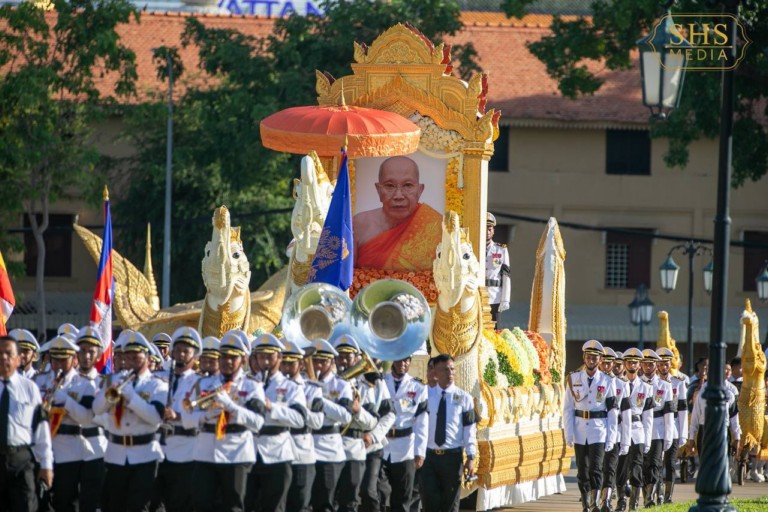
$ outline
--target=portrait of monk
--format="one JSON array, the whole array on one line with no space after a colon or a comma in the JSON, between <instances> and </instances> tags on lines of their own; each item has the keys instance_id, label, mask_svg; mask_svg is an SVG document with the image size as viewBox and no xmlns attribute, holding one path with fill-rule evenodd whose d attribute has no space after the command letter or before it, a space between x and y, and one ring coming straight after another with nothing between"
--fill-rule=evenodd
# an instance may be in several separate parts
<instances>
[{"instance_id":1,"label":"portrait of monk","mask_svg":"<svg viewBox=\"0 0 768 512\"><path fill-rule=\"evenodd\" d=\"M415 161L405 156L397 156L385 159L379 167L378 178L375 187L382 206L376 209L360 212L353 217L356 262L355 266L359 267L401 271L413 271L430 269L435 256L435 250L441 239L441 229L442 215L430 206L419 202L425 186L420 182L419 169Z\"/></svg>"}]
</instances>

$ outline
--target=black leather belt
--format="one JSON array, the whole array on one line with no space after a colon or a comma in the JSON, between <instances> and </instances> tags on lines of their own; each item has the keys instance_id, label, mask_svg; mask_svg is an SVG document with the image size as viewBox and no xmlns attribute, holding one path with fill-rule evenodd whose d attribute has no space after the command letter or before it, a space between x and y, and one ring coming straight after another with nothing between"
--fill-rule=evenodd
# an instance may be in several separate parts
<instances>
[{"instance_id":1,"label":"black leather belt","mask_svg":"<svg viewBox=\"0 0 768 512\"><path fill-rule=\"evenodd\" d=\"M259 435L268 436L273 436L281 434L286 432L289 430L287 427L275 426L263 426L259 431Z\"/></svg>"},{"instance_id":2,"label":"black leather belt","mask_svg":"<svg viewBox=\"0 0 768 512\"><path fill-rule=\"evenodd\" d=\"M631 420L634 424L634 422L640 422L641 420L641 415L633 415L631 416Z\"/></svg>"},{"instance_id":3,"label":"black leather belt","mask_svg":"<svg viewBox=\"0 0 768 512\"><path fill-rule=\"evenodd\" d=\"M103 431L99 426L84 428L78 425L73 425L63 424L59 426L57 431L57 435L74 435L78 436L81 435L86 438L95 437L103 435Z\"/></svg>"},{"instance_id":4,"label":"black leather belt","mask_svg":"<svg viewBox=\"0 0 768 512\"><path fill-rule=\"evenodd\" d=\"M31 446L27 445L22 445L20 446L10 446L0 447L0 456L14 455L21 452L31 450Z\"/></svg>"},{"instance_id":5,"label":"black leather belt","mask_svg":"<svg viewBox=\"0 0 768 512\"><path fill-rule=\"evenodd\" d=\"M198 434L198 430L193 428L194 429L186 429L178 425L174 425L172 430L171 435L175 436L192 437L196 436Z\"/></svg>"},{"instance_id":6,"label":"black leather belt","mask_svg":"<svg viewBox=\"0 0 768 512\"><path fill-rule=\"evenodd\" d=\"M490 286L495 287L501 286L501 281L496 279L486 279L486 287Z\"/></svg>"},{"instance_id":7,"label":"black leather belt","mask_svg":"<svg viewBox=\"0 0 768 512\"><path fill-rule=\"evenodd\" d=\"M225 427L224 432L226 434L236 433L240 433L244 432L248 430L244 425L230 424ZM205 423L202 428L202 432L209 433L216 433L217 429L215 424L211 424Z\"/></svg>"},{"instance_id":8,"label":"black leather belt","mask_svg":"<svg viewBox=\"0 0 768 512\"><path fill-rule=\"evenodd\" d=\"M391 428L387 433L387 438L398 438L407 437L411 435L413 431L412 427L406 427L408 428L399 429Z\"/></svg>"},{"instance_id":9,"label":"black leather belt","mask_svg":"<svg viewBox=\"0 0 768 512\"><path fill-rule=\"evenodd\" d=\"M362 439L364 431L357 429L349 429L342 435L345 437L356 439Z\"/></svg>"},{"instance_id":10,"label":"black leather belt","mask_svg":"<svg viewBox=\"0 0 768 512\"><path fill-rule=\"evenodd\" d=\"M311 428L304 426L306 427L300 428L290 428L290 434L293 435L298 435L307 434L311 432Z\"/></svg>"},{"instance_id":11,"label":"black leather belt","mask_svg":"<svg viewBox=\"0 0 768 512\"><path fill-rule=\"evenodd\" d=\"M126 447L130 447L150 444L155 438L155 433L136 435L129 435L125 436L115 435L110 433L108 437L109 441Z\"/></svg>"},{"instance_id":12,"label":"black leather belt","mask_svg":"<svg viewBox=\"0 0 768 512\"><path fill-rule=\"evenodd\" d=\"M427 448L427 453L439 456L460 453L462 453L463 449L461 446L456 448L443 449L437 448L439 449L433 449Z\"/></svg>"},{"instance_id":13,"label":"black leather belt","mask_svg":"<svg viewBox=\"0 0 768 512\"><path fill-rule=\"evenodd\" d=\"M653 412L653 416L654 418L658 418L662 417L666 414L664 410L659 410L661 411L655 411Z\"/></svg>"},{"instance_id":14,"label":"black leather belt","mask_svg":"<svg viewBox=\"0 0 768 512\"><path fill-rule=\"evenodd\" d=\"M329 434L338 434L340 429L336 426L324 426L314 432L316 434L322 435Z\"/></svg>"},{"instance_id":15,"label":"black leather belt","mask_svg":"<svg viewBox=\"0 0 768 512\"><path fill-rule=\"evenodd\" d=\"M603 411L587 411L575 410L574 412L575 416L580 418L587 419L602 419L607 418L607 411L601 410Z\"/></svg>"}]
</instances>

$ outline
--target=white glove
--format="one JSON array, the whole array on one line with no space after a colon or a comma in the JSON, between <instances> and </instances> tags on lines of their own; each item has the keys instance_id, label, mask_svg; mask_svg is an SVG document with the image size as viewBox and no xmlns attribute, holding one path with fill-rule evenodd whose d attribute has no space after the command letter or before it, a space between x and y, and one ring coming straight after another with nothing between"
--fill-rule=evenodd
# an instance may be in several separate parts
<instances>
[{"instance_id":1,"label":"white glove","mask_svg":"<svg viewBox=\"0 0 768 512\"><path fill-rule=\"evenodd\" d=\"M508 310L510 306L510 304L508 301L504 301L500 303L498 311L501 312Z\"/></svg>"},{"instance_id":2,"label":"white glove","mask_svg":"<svg viewBox=\"0 0 768 512\"><path fill-rule=\"evenodd\" d=\"M225 411L232 412L236 407L235 403L227 392L221 391L217 394L216 400L221 406Z\"/></svg>"},{"instance_id":3,"label":"white glove","mask_svg":"<svg viewBox=\"0 0 768 512\"><path fill-rule=\"evenodd\" d=\"M668 442L665 441L663 447L663 451L665 451L665 452L670 449L672 445L672 441L671 440Z\"/></svg>"},{"instance_id":4,"label":"white glove","mask_svg":"<svg viewBox=\"0 0 768 512\"><path fill-rule=\"evenodd\" d=\"M69 395L67 394L66 390L62 389L58 389L55 393L53 397L53 403L56 404L61 405L65 403Z\"/></svg>"},{"instance_id":5,"label":"white glove","mask_svg":"<svg viewBox=\"0 0 768 512\"><path fill-rule=\"evenodd\" d=\"M649 453L650 449L650 444L646 445L645 444L644 451L644 455Z\"/></svg>"},{"instance_id":6,"label":"white glove","mask_svg":"<svg viewBox=\"0 0 768 512\"><path fill-rule=\"evenodd\" d=\"M622 456L627 455L630 447L631 446L623 444L621 445L620 446L620 450L619 455Z\"/></svg>"},{"instance_id":7,"label":"white glove","mask_svg":"<svg viewBox=\"0 0 768 512\"><path fill-rule=\"evenodd\" d=\"M570 440L566 440L566 443L568 447L572 447L574 446L574 442L571 438Z\"/></svg>"},{"instance_id":8,"label":"white glove","mask_svg":"<svg viewBox=\"0 0 768 512\"><path fill-rule=\"evenodd\" d=\"M614 443L610 442L606 442L605 447L605 451L606 453L612 451L612 450L614 447Z\"/></svg>"},{"instance_id":9,"label":"white glove","mask_svg":"<svg viewBox=\"0 0 768 512\"><path fill-rule=\"evenodd\" d=\"M133 399L136 394L135 388L133 387L133 383L129 383L122 387L121 392L122 397L124 398L125 402L129 402Z\"/></svg>"}]
</instances>

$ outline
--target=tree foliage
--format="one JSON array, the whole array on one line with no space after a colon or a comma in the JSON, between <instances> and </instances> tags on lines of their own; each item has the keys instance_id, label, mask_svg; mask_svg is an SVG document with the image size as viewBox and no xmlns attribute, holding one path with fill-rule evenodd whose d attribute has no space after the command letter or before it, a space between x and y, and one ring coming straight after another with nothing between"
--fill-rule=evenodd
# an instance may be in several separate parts
<instances>
[{"instance_id":1,"label":"tree foliage","mask_svg":"<svg viewBox=\"0 0 768 512\"><path fill-rule=\"evenodd\" d=\"M101 112L95 73L99 70L116 73L115 94L124 95L133 92L136 75L133 52L121 44L115 28L138 14L128 0L104 0L98 3L87 0L53 0L56 13L47 13L30 2L0 8L0 118L0 201L17 223L22 212L29 218L37 248L37 288L40 332L45 333L45 306L43 282L45 254L43 235L48 226L49 205L72 192L81 197L94 198L103 183L98 172L101 157L90 141L92 123Z\"/></svg>"},{"instance_id":2,"label":"tree foliage","mask_svg":"<svg viewBox=\"0 0 768 512\"><path fill-rule=\"evenodd\" d=\"M196 48L200 58L200 70L188 70L174 48L156 48L156 63L162 78L167 78L167 52L171 52L174 77L195 72L209 78L207 87L189 87L175 103L173 153L172 301L192 301L204 296L199 264L205 244L210 237L210 218L215 207L225 203L234 216L233 224L242 226L241 236L252 268L251 290L287 261L283 252L290 239L290 212L261 214L292 207L290 179L298 175L298 158L268 150L260 146L259 123L264 117L289 106L316 104L315 69L328 71L338 77L350 73L354 41L370 43L386 29L399 22L410 22L435 42L461 29L457 4L447 0L356 0L349 2L330 2L324 5L326 16L293 16L276 20L273 34L262 40L228 29L211 29L193 17L187 20L182 44ZM156 101L131 108L128 114L130 140L139 152L119 175L124 176L115 216L125 226L115 238L132 261L143 261L144 222L151 221L154 226L155 269L159 269L165 188L166 110L162 93ZM472 46L458 48L460 73L476 69Z\"/></svg>"},{"instance_id":3,"label":"tree foliage","mask_svg":"<svg viewBox=\"0 0 768 512\"><path fill-rule=\"evenodd\" d=\"M647 34L661 14L659 0L595 0L591 2L592 16L569 20L555 15L551 28L553 33L527 45L531 52L545 64L549 75L558 82L559 89L565 97L575 98L582 94L594 94L604 82L586 67L586 61L600 61L610 70L626 70L636 64L630 52L636 48L636 41ZM750 180L757 181L768 171L768 103L765 98L768 87L768 3L749 0L742 2L740 18L752 43L747 50L746 57L736 69L736 102L733 138L733 186L741 186ZM668 166L684 168L689 160L688 148L692 141L703 138L713 138L719 136L720 74L712 72L688 72L679 108L673 111L665 123L652 122L651 136L669 138L669 149L664 158ZM679 0L673 7L672 13L716 12L711 2L692 0ZM509 16L522 17L535 0L503 0L502 7Z\"/></svg>"}]
</instances>

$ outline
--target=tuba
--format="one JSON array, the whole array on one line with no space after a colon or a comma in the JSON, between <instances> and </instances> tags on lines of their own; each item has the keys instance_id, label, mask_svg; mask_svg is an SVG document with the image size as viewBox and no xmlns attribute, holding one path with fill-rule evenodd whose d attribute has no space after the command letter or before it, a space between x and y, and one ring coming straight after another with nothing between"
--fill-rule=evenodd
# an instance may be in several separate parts
<instances>
[{"instance_id":1,"label":"tuba","mask_svg":"<svg viewBox=\"0 0 768 512\"><path fill-rule=\"evenodd\" d=\"M331 340L345 331L351 302L345 293L340 289L332 285L321 283L311 283L304 286L290 296L284 307L281 322L281 327L284 337L288 339L305 349L316 339Z\"/></svg>"},{"instance_id":2,"label":"tuba","mask_svg":"<svg viewBox=\"0 0 768 512\"><path fill-rule=\"evenodd\" d=\"M351 333L365 354L377 359L388 361L396 361L411 356L427 339L431 322L431 311L427 300L419 290L405 280L383 279L369 284L359 292L352 304L350 315L350 327Z\"/></svg>"}]
</instances>

